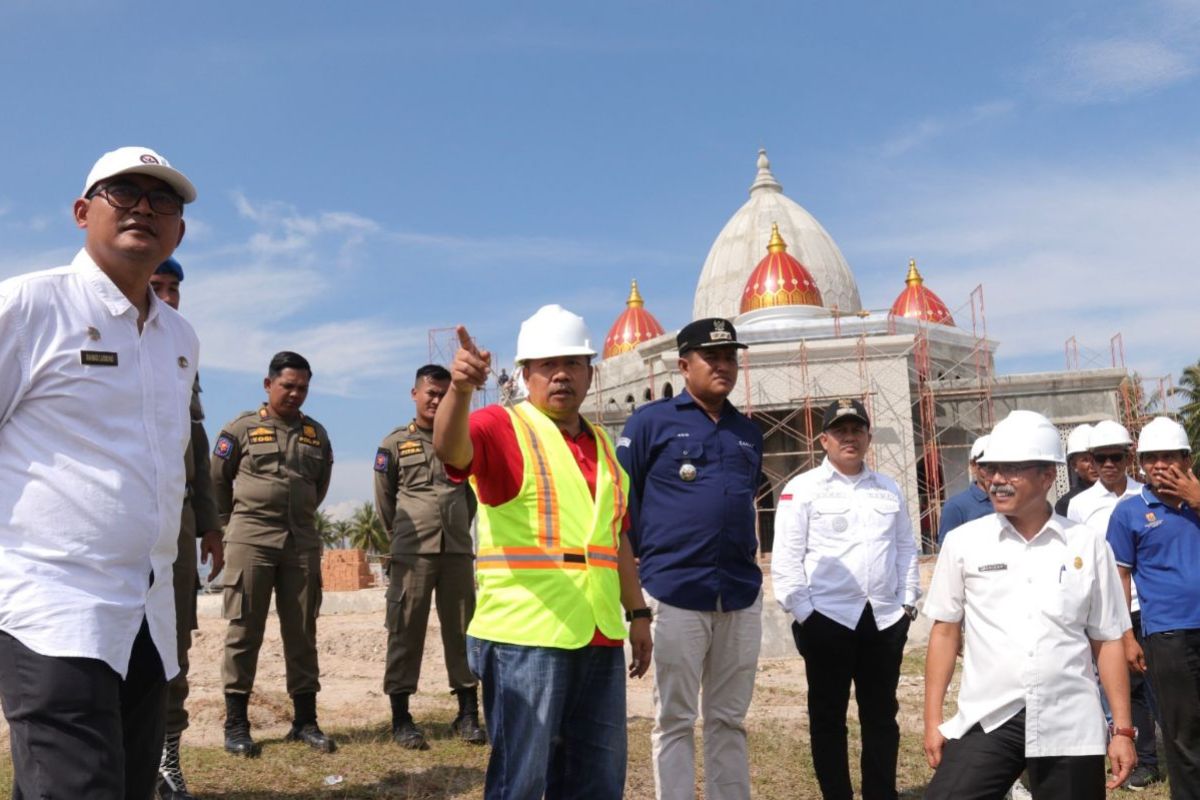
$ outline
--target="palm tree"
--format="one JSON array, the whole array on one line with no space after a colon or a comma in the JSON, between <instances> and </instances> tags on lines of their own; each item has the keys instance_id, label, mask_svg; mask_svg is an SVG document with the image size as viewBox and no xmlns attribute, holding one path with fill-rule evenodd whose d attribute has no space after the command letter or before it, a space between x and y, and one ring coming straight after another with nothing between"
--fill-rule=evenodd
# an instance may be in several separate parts
<instances>
[{"instance_id":1,"label":"palm tree","mask_svg":"<svg viewBox=\"0 0 1200 800\"><path fill-rule=\"evenodd\" d=\"M387 533L371 502L364 502L357 508L349 521L347 534L352 546L371 553L380 554L387 552L389 544Z\"/></svg>"},{"instance_id":2,"label":"palm tree","mask_svg":"<svg viewBox=\"0 0 1200 800\"><path fill-rule=\"evenodd\" d=\"M1178 410L1181 422L1187 432L1193 456L1193 466L1200 464L1200 359L1197 362L1184 368L1180 376L1178 386L1173 388L1172 393L1182 398L1182 404Z\"/></svg>"},{"instance_id":3,"label":"palm tree","mask_svg":"<svg viewBox=\"0 0 1200 800\"><path fill-rule=\"evenodd\" d=\"M337 523L334 522L324 510L318 510L315 519L315 524L316 530L322 541L324 548L335 546L340 538L336 529Z\"/></svg>"}]
</instances>

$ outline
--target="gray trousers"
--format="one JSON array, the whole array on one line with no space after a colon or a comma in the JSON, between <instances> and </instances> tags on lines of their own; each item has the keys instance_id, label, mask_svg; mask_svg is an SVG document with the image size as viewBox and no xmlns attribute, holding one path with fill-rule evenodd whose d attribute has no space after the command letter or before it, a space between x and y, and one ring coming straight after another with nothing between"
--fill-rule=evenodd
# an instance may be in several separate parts
<instances>
[{"instance_id":1,"label":"gray trousers","mask_svg":"<svg viewBox=\"0 0 1200 800\"><path fill-rule=\"evenodd\" d=\"M395 555L389 568L386 621L388 635L384 687L385 694L411 694L417 691L431 602L436 603L450 688L456 690L474 688L478 681L468 666L465 634L475 609L474 560L471 554Z\"/></svg>"},{"instance_id":2,"label":"gray trousers","mask_svg":"<svg viewBox=\"0 0 1200 800\"><path fill-rule=\"evenodd\" d=\"M178 734L188 728L188 715L185 705L189 692L188 676L189 666L189 653L193 631L197 629L197 567L195 517L189 501L185 501L183 507L177 557L173 567L173 577L176 617L177 653L180 671L167 685L166 704L166 731L167 735Z\"/></svg>"},{"instance_id":3,"label":"gray trousers","mask_svg":"<svg viewBox=\"0 0 1200 800\"><path fill-rule=\"evenodd\" d=\"M289 695L315 693L320 690L318 657L316 648L317 618L321 602L321 550L315 549L297 550L294 537L289 534L283 548L278 548L231 542L225 544L224 616L228 622L222 673L225 694L248 694L252 691L271 597L274 591L283 644Z\"/></svg>"}]
</instances>

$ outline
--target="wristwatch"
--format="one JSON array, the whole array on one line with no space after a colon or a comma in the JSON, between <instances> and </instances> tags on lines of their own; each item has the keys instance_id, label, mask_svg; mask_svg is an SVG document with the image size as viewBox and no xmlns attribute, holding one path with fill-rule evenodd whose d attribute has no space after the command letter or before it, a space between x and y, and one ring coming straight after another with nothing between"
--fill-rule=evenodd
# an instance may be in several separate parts
<instances>
[{"instance_id":1,"label":"wristwatch","mask_svg":"<svg viewBox=\"0 0 1200 800\"><path fill-rule=\"evenodd\" d=\"M1138 731L1137 727L1119 727L1109 722L1108 731L1110 739L1116 736L1125 736L1135 741L1138 735Z\"/></svg>"},{"instance_id":2,"label":"wristwatch","mask_svg":"<svg viewBox=\"0 0 1200 800\"><path fill-rule=\"evenodd\" d=\"M903 610L906 616L911 620L916 620L918 613L918 609L914 606L908 605L904 605Z\"/></svg>"},{"instance_id":3,"label":"wristwatch","mask_svg":"<svg viewBox=\"0 0 1200 800\"><path fill-rule=\"evenodd\" d=\"M652 613L651 608L646 607L626 611L625 617L627 622L631 622L635 619L652 619Z\"/></svg>"}]
</instances>

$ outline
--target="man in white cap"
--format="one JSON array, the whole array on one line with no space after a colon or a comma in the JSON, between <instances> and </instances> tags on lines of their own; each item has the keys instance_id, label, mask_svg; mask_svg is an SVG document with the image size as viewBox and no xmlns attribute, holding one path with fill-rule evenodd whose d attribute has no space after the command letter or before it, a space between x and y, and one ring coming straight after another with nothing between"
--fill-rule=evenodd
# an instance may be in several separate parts
<instances>
[{"instance_id":1,"label":"man in white cap","mask_svg":"<svg viewBox=\"0 0 1200 800\"><path fill-rule=\"evenodd\" d=\"M1089 438L1093 425L1085 423L1077 426L1068 434L1066 454L1071 486L1068 492L1057 500L1054 507L1055 513L1065 517L1068 513L1069 503L1074 497L1091 487L1098 480L1098 474L1089 450Z\"/></svg>"},{"instance_id":2,"label":"man in white cap","mask_svg":"<svg viewBox=\"0 0 1200 800\"><path fill-rule=\"evenodd\" d=\"M1111 514L1107 532L1128 597L1135 580L1140 590L1140 646L1132 635L1125 640L1126 657L1132 671L1149 674L1163 732L1168 777L1173 800L1194 800L1200 797L1200 579L1200 483L1191 469L1190 444L1184 427L1167 417L1156 417L1140 431L1136 455L1148 482L1137 494L1121 500Z\"/></svg>"},{"instance_id":3,"label":"man in white cap","mask_svg":"<svg viewBox=\"0 0 1200 800\"><path fill-rule=\"evenodd\" d=\"M948 499L942 509L938 533L938 541L939 547L949 532L969 521L994 513L987 490L990 480L990 474L985 461L982 466L980 462L990 436L986 434L976 439L972 445L969 456L969 467L972 479L971 485L965 490Z\"/></svg>"},{"instance_id":4,"label":"man in white cap","mask_svg":"<svg viewBox=\"0 0 1200 800\"><path fill-rule=\"evenodd\" d=\"M471 395L487 381L492 355L476 347L464 327L457 328L460 346L451 367L451 387L434 417L433 447L453 480L469 478L478 498L477 605L468 630L468 662L483 686L485 716L492 747L484 789L485 800L564 799L619 800L624 794L626 759L625 676L622 645L627 620L633 660L628 675L640 678L651 664L650 623L626 529L629 481L604 430L578 413L592 380L593 339L581 317L549 304L521 324L516 359L529 398L513 407L489 406L470 414Z\"/></svg>"},{"instance_id":5,"label":"man in white cap","mask_svg":"<svg viewBox=\"0 0 1200 800\"><path fill-rule=\"evenodd\" d=\"M1026 768L1035 800L1103 800L1106 791L1104 753L1111 759L1113 776L1106 786L1114 789L1128 776L1136 761L1128 695L1128 675L1121 638L1130 625L1113 556L1102 537L1087 527L1054 515L1046 498L1064 458L1057 428L1041 414L1015 410L992 431L985 458L994 471L989 489L996 513L969 523L947 539L940 554L923 611L933 621L927 653L925 679L925 753L935 771L925 795L927 800L1000 799ZM957 715L945 721L944 705L959 649L965 644ZM1093 658L1112 712L1113 725L1106 731L1093 664Z\"/></svg>"},{"instance_id":6,"label":"man in white cap","mask_svg":"<svg viewBox=\"0 0 1200 800\"><path fill-rule=\"evenodd\" d=\"M197 196L191 182L157 153L144 147L127 147L105 154L93 167L73 208L75 224L85 232L84 247L68 266L19 276L0 283L0 486L0 696L10 728L15 797L63 797L108 800L149 797L153 792L163 743L166 681L178 672L172 578L185 486L184 455L190 432L188 409L198 361L198 341L188 322L150 291L149 279L184 237L183 207Z\"/></svg>"}]
</instances>

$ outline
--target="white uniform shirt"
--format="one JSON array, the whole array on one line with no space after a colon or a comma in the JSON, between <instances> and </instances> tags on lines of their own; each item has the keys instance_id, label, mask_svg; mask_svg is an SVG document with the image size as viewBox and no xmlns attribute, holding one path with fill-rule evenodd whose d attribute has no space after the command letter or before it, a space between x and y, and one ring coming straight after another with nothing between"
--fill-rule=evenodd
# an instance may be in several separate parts
<instances>
[{"instance_id":1,"label":"white uniform shirt","mask_svg":"<svg viewBox=\"0 0 1200 800\"><path fill-rule=\"evenodd\" d=\"M1068 505L1067 518L1086 525L1103 537L1107 536L1108 525L1113 511L1120 500L1128 496L1140 494L1143 484L1127 476L1125 491L1121 494L1110 492L1099 480L1090 487L1072 498ZM1134 612L1139 610L1136 585L1131 578L1131 607Z\"/></svg>"},{"instance_id":2,"label":"white uniform shirt","mask_svg":"<svg viewBox=\"0 0 1200 800\"><path fill-rule=\"evenodd\" d=\"M176 553L184 486L184 451L190 432L188 407L198 359L198 341L189 323L150 293L149 314L139 335L136 309L83 250L70 266L18 276L0 283L0 628L34 651L47 656L99 658L124 677L132 647L144 615L168 678L177 673L172 566Z\"/></svg>"},{"instance_id":3,"label":"white uniform shirt","mask_svg":"<svg viewBox=\"0 0 1200 800\"><path fill-rule=\"evenodd\" d=\"M1027 542L1000 513L966 523L942 545L923 612L936 621L964 624L963 668L957 715L939 727L947 738L959 738L977 723L989 733L1026 708L1026 757L1105 754L1107 735L1089 640L1116 640L1131 626L1112 553L1103 535L1055 514L1034 538Z\"/></svg>"},{"instance_id":4,"label":"white uniform shirt","mask_svg":"<svg viewBox=\"0 0 1200 800\"><path fill-rule=\"evenodd\" d=\"M869 601L879 630L898 622L906 605L914 605L920 593L919 569L911 522L902 496L894 480L865 468L856 476L841 475L826 459L819 466L790 480L782 491L775 518L775 535L771 566L774 592L777 602L798 621L803 623L814 610L853 630Z\"/></svg>"}]
</instances>

